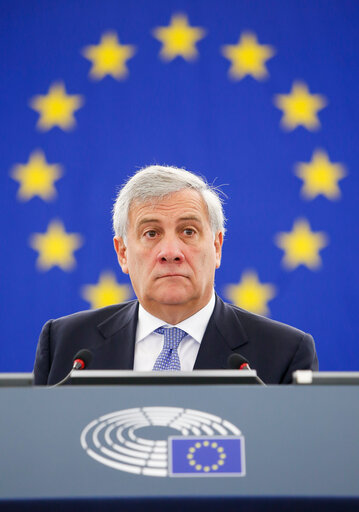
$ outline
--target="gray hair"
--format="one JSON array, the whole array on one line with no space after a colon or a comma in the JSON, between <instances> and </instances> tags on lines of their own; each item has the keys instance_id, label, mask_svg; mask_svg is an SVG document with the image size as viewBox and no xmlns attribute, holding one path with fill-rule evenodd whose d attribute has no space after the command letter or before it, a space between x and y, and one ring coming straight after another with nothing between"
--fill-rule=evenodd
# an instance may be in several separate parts
<instances>
[{"instance_id":1,"label":"gray hair","mask_svg":"<svg viewBox=\"0 0 359 512\"><path fill-rule=\"evenodd\" d=\"M197 191L203 199L207 207L210 225L214 235L219 232L225 233L225 218L222 205L222 200L219 194L219 189L210 185L203 179L195 174L184 169L168 166L152 165L141 169L132 176L124 185L119 192L113 207L113 229L116 236L120 236L126 242L126 237L129 212L132 202L137 201L143 203L153 199L161 199L166 196L184 189L189 188Z\"/></svg>"}]
</instances>

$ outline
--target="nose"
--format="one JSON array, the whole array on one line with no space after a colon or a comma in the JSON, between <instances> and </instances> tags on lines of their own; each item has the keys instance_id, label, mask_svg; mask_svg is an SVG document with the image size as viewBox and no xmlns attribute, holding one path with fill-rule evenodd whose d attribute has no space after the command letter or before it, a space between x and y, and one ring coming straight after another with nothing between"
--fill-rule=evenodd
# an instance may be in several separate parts
<instances>
[{"instance_id":1,"label":"nose","mask_svg":"<svg viewBox=\"0 0 359 512\"><path fill-rule=\"evenodd\" d=\"M181 249L180 245L180 241L174 237L165 237L160 244L159 251L157 256L158 260L162 263L180 263L184 261L184 255Z\"/></svg>"}]
</instances>

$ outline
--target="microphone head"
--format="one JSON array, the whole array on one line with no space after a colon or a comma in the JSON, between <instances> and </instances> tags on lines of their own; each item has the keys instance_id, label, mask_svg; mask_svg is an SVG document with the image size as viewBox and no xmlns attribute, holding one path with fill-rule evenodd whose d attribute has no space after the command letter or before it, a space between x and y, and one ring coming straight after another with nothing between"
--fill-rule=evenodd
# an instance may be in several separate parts
<instances>
[{"instance_id":1,"label":"microphone head","mask_svg":"<svg viewBox=\"0 0 359 512\"><path fill-rule=\"evenodd\" d=\"M227 364L228 369L240 369L241 365L244 364L249 364L248 360L246 358L241 355L237 353L233 353L228 357Z\"/></svg>"},{"instance_id":2,"label":"microphone head","mask_svg":"<svg viewBox=\"0 0 359 512\"><path fill-rule=\"evenodd\" d=\"M85 368L91 363L92 359L92 353L90 350L86 349L80 349L76 354L73 359L73 363L75 363L76 360L80 360L85 365L81 368L83 369Z\"/></svg>"}]
</instances>

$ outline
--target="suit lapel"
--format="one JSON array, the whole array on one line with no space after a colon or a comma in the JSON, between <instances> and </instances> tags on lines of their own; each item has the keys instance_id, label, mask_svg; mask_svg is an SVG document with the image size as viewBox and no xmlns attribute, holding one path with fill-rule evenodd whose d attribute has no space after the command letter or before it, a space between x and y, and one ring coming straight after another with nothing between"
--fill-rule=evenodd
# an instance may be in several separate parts
<instances>
[{"instance_id":1,"label":"suit lapel","mask_svg":"<svg viewBox=\"0 0 359 512\"><path fill-rule=\"evenodd\" d=\"M138 300L128 303L115 313L97 326L99 335L96 342L92 346L96 363L92 365L92 369L133 369L136 330L138 317ZM229 304L225 304L216 294L216 304L206 330L195 362L194 369L226 369L228 358L233 352L240 352L245 356L246 346L243 351L238 349L248 343L247 336L237 316Z\"/></svg>"},{"instance_id":2,"label":"suit lapel","mask_svg":"<svg viewBox=\"0 0 359 512\"><path fill-rule=\"evenodd\" d=\"M98 368L121 369L133 369L135 341L138 313L138 301L128 303L113 315L98 325L97 327L101 337L94 348L96 352L96 365Z\"/></svg>"},{"instance_id":3,"label":"suit lapel","mask_svg":"<svg viewBox=\"0 0 359 512\"><path fill-rule=\"evenodd\" d=\"M228 358L232 353L239 352L238 348L248 343L247 336L238 318L232 309L230 305L226 304L216 294L216 304L203 338L201 344L194 367L194 369L228 369Z\"/></svg>"}]
</instances>

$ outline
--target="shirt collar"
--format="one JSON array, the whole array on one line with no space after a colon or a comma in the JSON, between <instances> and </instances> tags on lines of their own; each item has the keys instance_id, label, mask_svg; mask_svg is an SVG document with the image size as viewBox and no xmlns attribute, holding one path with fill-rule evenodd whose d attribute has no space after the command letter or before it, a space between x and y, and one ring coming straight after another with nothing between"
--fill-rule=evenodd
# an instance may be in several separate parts
<instances>
[{"instance_id":1,"label":"shirt collar","mask_svg":"<svg viewBox=\"0 0 359 512\"><path fill-rule=\"evenodd\" d=\"M212 296L208 304L196 313L175 326L186 332L195 340L200 344L215 306L215 294L213 290ZM138 321L136 333L136 343L142 340L150 334L156 329L162 326L169 327L173 327L173 325L167 324L162 320L154 316L144 309L140 303L138 313Z\"/></svg>"}]
</instances>

